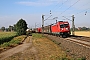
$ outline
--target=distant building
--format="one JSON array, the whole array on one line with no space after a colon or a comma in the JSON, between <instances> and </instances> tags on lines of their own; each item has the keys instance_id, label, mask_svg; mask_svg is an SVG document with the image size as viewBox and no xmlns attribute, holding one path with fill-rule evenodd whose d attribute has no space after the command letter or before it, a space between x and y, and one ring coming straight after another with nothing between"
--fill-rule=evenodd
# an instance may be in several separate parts
<instances>
[{"instance_id":1,"label":"distant building","mask_svg":"<svg viewBox=\"0 0 90 60\"><path fill-rule=\"evenodd\" d=\"M79 30L81 30L81 27L76 28Z\"/></svg>"}]
</instances>

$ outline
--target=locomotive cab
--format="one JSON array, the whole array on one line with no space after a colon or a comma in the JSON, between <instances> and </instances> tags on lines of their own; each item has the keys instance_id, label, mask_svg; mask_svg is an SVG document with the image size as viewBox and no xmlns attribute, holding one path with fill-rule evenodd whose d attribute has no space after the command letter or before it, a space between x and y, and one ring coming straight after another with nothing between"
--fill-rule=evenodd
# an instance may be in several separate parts
<instances>
[{"instance_id":1,"label":"locomotive cab","mask_svg":"<svg viewBox=\"0 0 90 60\"><path fill-rule=\"evenodd\" d=\"M68 22L64 22L60 24L60 35L61 33L62 37L66 37L70 35L71 34L70 31L70 27Z\"/></svg>"},{"instance_id":2,"label":"locomotive cab","mask_svg":"<svg viewBox=\"0 0 90 60\"><path fill-rule=\"evenodd\" d=\"M70 27L68 22L66 21L60 21L55 24L51 26L52 33L57 35L57 33L60 37L61 34L62 37L66 37L70 35Z\"/></svg>"}]
</instances>

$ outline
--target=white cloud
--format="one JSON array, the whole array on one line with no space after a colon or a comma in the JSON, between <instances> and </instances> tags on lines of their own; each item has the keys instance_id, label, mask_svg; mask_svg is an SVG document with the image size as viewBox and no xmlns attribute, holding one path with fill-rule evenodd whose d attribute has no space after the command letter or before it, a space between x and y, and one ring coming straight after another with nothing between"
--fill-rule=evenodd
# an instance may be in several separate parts
<instances>
[{"instance_id":1,"label":"white cloud","mask_svg":"<svg viewBox=\"0 0 90 60\"><path fill-rule=\"evenodd\" d=\"M53 3L48 2L50 3L44 2L18 2L18 4L20 4L28 6L48 6L52 4Z\"/></svg>"},{"instance_id":2,"label":"white cloud","mask_svg":"<svg viewBox=\"0 0 90 60\"><path fill-rule=\"evenodd\" d=\"M61 0L39 0L35 1L21 1L16 3L19 4L29 6L49 6L53 4L56 4L62 2Z\"/></svg>"}]
</instances>

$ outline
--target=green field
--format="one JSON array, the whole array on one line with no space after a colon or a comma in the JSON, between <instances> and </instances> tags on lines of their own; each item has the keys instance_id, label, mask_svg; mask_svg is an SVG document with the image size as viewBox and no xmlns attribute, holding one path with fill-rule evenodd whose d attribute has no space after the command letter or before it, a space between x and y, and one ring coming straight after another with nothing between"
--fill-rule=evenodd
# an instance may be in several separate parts
<instances>
[{"instance_id":1,"label":"green field","mask_svg":"<svg viewBox=\"0 0 90 60\"><path fill-rule=\"evenodd\" d=\"M0 44L4 44L2 43L7 42L14 38L16 35L17 37L16 32L0 32Z\"/></svg>"},{"instance_id":2,"label":"green field","mask_svg":"<svg viewBox=\"0 0 90 60\"><path fill-rule=\"evenodd\" d=\"M12 48L23 43L21 42L25 39L26 35L17 36L16 32L0 32L0 53L3 51L9 49L7 48Z\"/></svg>"}]
</instances>

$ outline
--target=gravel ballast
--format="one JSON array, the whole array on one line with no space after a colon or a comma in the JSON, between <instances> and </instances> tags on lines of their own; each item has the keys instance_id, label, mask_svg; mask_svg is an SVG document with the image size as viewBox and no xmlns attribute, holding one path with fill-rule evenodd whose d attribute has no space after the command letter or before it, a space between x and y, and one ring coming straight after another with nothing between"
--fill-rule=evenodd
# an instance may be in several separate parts
<instances>
[{"instance_id":1,"label":"gravel ballast","mask_svg":"<svg viewBox=\"0 0 90 60\"><path fill-rule=\"evenodd\" d=\"M67 54L71 56L75 59L79 58L83 58L87 60L90 60L90 48L84 47L86 46L82 46L79 44L77 44L71 41L67 40L64 38L62 38L50 35L45 35L46 37L50 39L61 47L62 47L62 49L66 51Z\"/></svg>"}]
</instances>

